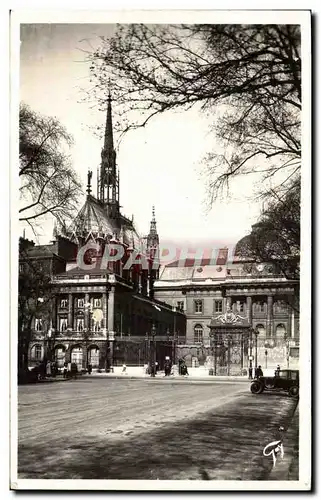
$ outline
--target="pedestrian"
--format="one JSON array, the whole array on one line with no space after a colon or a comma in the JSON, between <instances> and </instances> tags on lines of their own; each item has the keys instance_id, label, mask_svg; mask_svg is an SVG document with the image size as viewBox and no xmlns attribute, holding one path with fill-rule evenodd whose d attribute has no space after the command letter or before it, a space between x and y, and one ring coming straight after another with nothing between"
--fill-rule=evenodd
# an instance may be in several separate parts
<instances>
[{"instance_id":1,"label":"pedestrian","mask_svg":"<svg viewBox=\"0 0 321 500\"><path fill-rule=\"evenodd\" d=\"M251 367L249 367L249 379L252 380L253 378L253 368Z\"/></svg>"},{"instance_id":2,"label":"pedestrian","mask_svg":"<svg viewBox=\"0 0 321 500\"><path fill-rule=\"evenodd\" d=\"M92 372L92 364L88 364L88 374L91 374Z\"/></svg>"},{"instance_id":3,"label":"pedestrian","mask_svg":"<svg viewBox=\"0 0 321 500\"><path fill-rule=\"evenodd\" d=\"M263 377L263 372L260 364L259 367L257 369L257 378L259 377Z\"/></svg>"},{"instance_id":4,"label":"pedestrian","mask_svg":"<svg viewBox=\"0 0 321 500\"><path fill-rule=\"evenodd\" d=\"M51 376L51 363L48 359L46 366L46 376L49 377Z\"/></svg>"},{"instance_id":5,"label":"pedestrian","mask_svg":"<svg viewBox=\"0 0 321 500\"><path fill-rule=\"evenodd\" d=\"M67 367L67 377L71 377L71 369L72 363L70 362L68 362Z\"/></svg>"},{"instance_id":6,"label":"pedestrian","mask_svg":"<svg viewBox=\"0 0 321 500\"><path fill-rule=\"evenodd\" d=\"M125 363L124 363L122 367L122 375L127 375L127 367Z\"/></svg>"},{"instance_id":7,"label":"pedestrian","mask_svg":"<svg viewBox=\"0 0 321 500\"><path fill-rule=\"evenodd\" d=\"M78 369L77 368L77 364L75 363L71 363L71 375L74 379L75 378L77 377L77 373Z\"/></svg>"},{"instance_id":8,"label":"pedestrian","mask_svg":"<svg viewBox=\"0 0 321 500\"><path fill-rule=\"evenodd\" d=\"M258 377L258 367L255 367L254 374L255 374L254 378L257 379Z\"/></svg>"},{"instance_id":9,"label":"pedestrian","mask_svg":"<svg viewBox=\"0 0 321 500\"><path fill-rule=\"evenodd\" d=\"M278 377L280 374L280 365L278 364L276 368L275 375L276 376Z\"/></svg>"},{"instance_id":10,"label":"pedestrian","mask_svg":"<svg viewBox=\"0 0 321 500\"><path fill-rule=\"evenodd\" d=\"M157 374L158 370L158 363L156 360L155 365L155 371Z\"/></svg>"},{"instance_id":11,"label":"pedestrian","mask_svg":"<svg viewBox=\"0 0 321 500\"><path fill-rule=\"evenodd\" d=\"M65 362L63 368L63 378L66 378L67 376L68 368L68 364L69 363Z\"/></svg>"}]
</instances>

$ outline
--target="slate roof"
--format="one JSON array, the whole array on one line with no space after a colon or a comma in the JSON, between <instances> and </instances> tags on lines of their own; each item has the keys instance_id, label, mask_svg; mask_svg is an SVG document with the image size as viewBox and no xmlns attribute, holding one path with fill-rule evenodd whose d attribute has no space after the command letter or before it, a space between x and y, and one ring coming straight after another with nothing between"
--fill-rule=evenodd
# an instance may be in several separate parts
<instances>
[{"instance_id":1,"label":"slate roof","mask_svg":"<svg viewBox=\"0 0 321 500\"><path fill-rule=\"evenodd\" d=\"M81 236L85 236L87 238L91 233L94 238L100 237L104 238L116 236L120 238L126 245L130 246L139 247L141 238L132 221L128 219L120 214L118 218L109 217L106 209L102 203L91 195L88 195L85 203L72 223L67 230L67 235L72 239L76 239Z\"/></svg>"}]
</instances>

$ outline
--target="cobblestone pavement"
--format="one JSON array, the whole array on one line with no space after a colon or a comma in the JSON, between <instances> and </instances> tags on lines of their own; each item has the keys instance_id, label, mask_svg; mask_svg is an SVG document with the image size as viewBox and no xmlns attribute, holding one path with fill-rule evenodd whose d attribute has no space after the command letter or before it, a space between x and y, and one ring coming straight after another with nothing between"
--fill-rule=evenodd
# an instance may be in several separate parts
<instances>
[{"instance_id":1,"label":"cobblestone pavement","mask_svg":"<svg viewBox=\"0 0 321 500\"><path fill-rule=\"evenodd\" d=\"M263 457L262 452L265 445L279 437L278 426L288 427L297 402L283 394L269 393L251 395L248 382L220 381L208 382L142 379L138 380L104 379L86 379L54 384L42 384L19 387L19 435L18 468L19 478L72 479L190 479L258 480L268 479L272 465L271 457Z\"/></svg>"}]
</instances>

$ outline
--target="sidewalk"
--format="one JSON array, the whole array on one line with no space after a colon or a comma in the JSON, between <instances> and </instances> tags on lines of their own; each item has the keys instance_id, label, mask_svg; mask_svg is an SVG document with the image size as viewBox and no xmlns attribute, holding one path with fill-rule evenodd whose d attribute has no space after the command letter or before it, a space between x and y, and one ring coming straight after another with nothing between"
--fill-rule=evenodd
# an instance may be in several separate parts
<instances>
[{"instance_id":1,"label":"sidewalk","mask_svg":"<svg viewBox=\"0 0 321 500\"><path fill-rule=\"evenodd\" d=\"M205 369L203 366L198 368L188 368L189 375L185 376L179 375L177 370L174 370L174 374L165 378L168 380L178 379L183 380L207 380L211 381L220 380L233 380L248 381L248 376L217 376L209 375L209 369ZM144 367L131 366L127 368L125 373L122 372L122 366L117 366L113 368L113 372L108 373L104 372L98 373L99 372L94 372L90 375L87 374L82 376L94 378L95 377L120 378L129 379L152 378L150 375L145 373ZM153 380L160 379L164 379L165 377L164 371L159 371Z\"/></svg>"},{"instance_id":2,"label":"sidewalk","mask_svg":"<svg viewBox=\"0 0 321 500\"><path fill-rule=\"evenodd\" d=\"M299 481L299 403L298 403L289 426L284 435L283 443L284 451L284 458L278 457L275 467L272 469L268 479L270 480L283 481Z\"/></svg>"}]
</instances>

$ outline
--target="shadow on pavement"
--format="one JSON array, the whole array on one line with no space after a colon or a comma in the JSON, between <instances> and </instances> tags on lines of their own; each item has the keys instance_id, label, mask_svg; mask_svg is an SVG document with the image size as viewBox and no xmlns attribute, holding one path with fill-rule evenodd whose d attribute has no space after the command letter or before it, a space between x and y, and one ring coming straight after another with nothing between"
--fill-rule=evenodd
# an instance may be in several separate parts
<instances>
[{"instance_id":1,"label":"shadow on pavement","mask_svg":"<svg viewBox=\"0 0 321 500\"><path fill-rule=\"evenodd\" d=\"M297 401L286 397L281 399L279 394L267 393L259 396L245 395L239 401L226 404L192 419L186 415L186 419L179 421L160 421L160 427L149 431L145 428L144 409L141 409L141 423L126 430L109 429L106 421L106 434L96 436L94 428L91 435L64 437L50 442L46 447L38 445L20 445L19 450L19 478L70 479L190 479L217 480L263 480L268 478L272 465L271 457L263 457L262 450L270 442L279 438L278 428L281 424L286 430L292 417Z\"/></svg>"}]
</instances>

